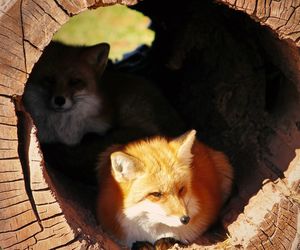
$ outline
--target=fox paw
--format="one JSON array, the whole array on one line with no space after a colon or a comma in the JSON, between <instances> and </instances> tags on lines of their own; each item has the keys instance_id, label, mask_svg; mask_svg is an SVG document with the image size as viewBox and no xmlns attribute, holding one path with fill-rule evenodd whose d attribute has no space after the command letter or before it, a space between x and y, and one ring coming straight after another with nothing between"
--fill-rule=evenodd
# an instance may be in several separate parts
<instances>
[{"instance_id":1,"label":"fox paw","mask_svg":"<svg viewBox=\"0 0 300 250\"><path fill-rule=\"evenodd\" d=\"M133 244L131 248L131 250L155 250L155 248L151 243L144 241L138 241L134 243Z\"/></svg>"},{"instance_id":2,"label":"fox paw","mask_svg":"<svg viewBox=\"0 0 300 250\"><path fill-rule=\"evenodd\" d=\"M168 249L172 247L176 244L180 245L179 246L179 247L183 247L184 245L183 243L173 238L162 238L158 240L154 243L155 250L164 250Z\"/></svg>"}]
</instances>

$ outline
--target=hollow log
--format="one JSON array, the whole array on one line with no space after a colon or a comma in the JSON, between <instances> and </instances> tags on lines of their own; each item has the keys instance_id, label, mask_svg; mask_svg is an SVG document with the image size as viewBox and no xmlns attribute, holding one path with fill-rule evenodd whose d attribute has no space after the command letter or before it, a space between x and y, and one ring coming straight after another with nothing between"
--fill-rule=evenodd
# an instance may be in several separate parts
<instances>
[{"instance_id":1,"label":"hollow log","mask_svg":"<svg viewBox=\"0 0 300 250\"><path fill-rule=\"evenodd\" d=\"M187 3L176 1L166 1L159 3L147 0L138 3L134 0L5 0L0 3L0 213L0 249L116 249L120 247L97 227L90 210L84 206L85 201L73 200L74 193L68 192L70 183L61 181L58 173L48 173L44 166L43 159L29 114L25 112L20 102L26 81L33 67L56 31L72 16L88 9L117 4L133 5L152 19L156 38L146 59L134 71L154 79L190 127L196 128L203 136L203 140L215 147L223 150L231 157L236 173L236 191L225 208L223 221L228 231L226 238L218 242L202 244L201 240L190 247L200 249L205 248L218 249L224 247L246 249L300 249L300 114L299 110L300 76L300 1L283 0L279 1L224 0ZM124 61L119 67L127 71L131 70ZM213 45L220 49L221 56L215 55ZM256 38L250 43L244 33ZM232 50L237 55L232 59ZM243 22L236 26L236 20ZM191 12L195 7L199 12Z\"/></svg>"}]
</instances>

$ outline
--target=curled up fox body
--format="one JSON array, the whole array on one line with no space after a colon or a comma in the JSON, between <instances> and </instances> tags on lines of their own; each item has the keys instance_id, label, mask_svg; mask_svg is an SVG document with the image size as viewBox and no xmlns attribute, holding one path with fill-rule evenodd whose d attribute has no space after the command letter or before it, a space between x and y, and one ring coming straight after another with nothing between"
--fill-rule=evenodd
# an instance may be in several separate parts
<instances>
[{"instance_id":1,"label":"curled up fox body","mask_svg":"<svg viewBox=\"0 0 300 250\"><path fill-rule=\"evenodd\" d=\"M173 238L184 243L192 242L208 228L216 219L224 202L230 193L233 174L232 168L224 154L210 148L195 139L195 130L193 130L175 139L168 140L163 137L157 137L147 140L141 140L122 146L115 146L109 149L100 157L99 170L99 193L97 203L97 215L99 222L106 231L120 242L130 247L135 241L146 241L152 244L163 238Z\"/></svg>"}]
</instances>

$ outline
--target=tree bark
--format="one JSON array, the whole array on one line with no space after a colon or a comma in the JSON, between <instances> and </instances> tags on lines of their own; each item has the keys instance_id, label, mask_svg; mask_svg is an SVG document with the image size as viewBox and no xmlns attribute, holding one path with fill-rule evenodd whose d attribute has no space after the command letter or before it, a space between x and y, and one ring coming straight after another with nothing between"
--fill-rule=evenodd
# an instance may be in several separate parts
<instances>
[{"instance_id":1,"label":"tree bark","mask_svg":"<svg viewBox=\"0 0 300 250\"><path fill-rule=\"evenodd\" d=\"M0 248L5 249L113 249L119 247L88 219L87 208L79 207L70 200L64 186L49 175L45 169L42 157L30 118L23 109L20 100L27 79L33 66L54 34L70 17L87 9L105 6L119 3L129 5L135 4L136 0L68 0L5 0L0 3ZM258 145L260 157L255 159L257 166L254 170L245 168L253 178L248 182L245 173L237 184L240 192L230 201L224 221L228 224L229 235L225 246L247 249L300 249L300 135L299 102L297 98L285 110L285 118L276 120L274 124L268 123L268 138L265 145ZM271 28L284 42L265 36L260 37L265 50L276 65L292 83L295 92L300 95L300 1L284 0L280 1L218 0L218 2L244 12L256 21ZM172 61L177 68L178 61L183 60L182 55L177 55ZM241 201L246 205L241 211L234 206ZM243 156L238 154L236 162L243 162ZM239 179L242 174L241 170L237 170ZM224 114L230 114L228 110L224 110ZM218 248L219 244L209 247ZM160 8L157 2L155 7ZM201 248L198 244L195 248ZM173 5L171 0L168 4Z\"/></svg>"}]
</instances>

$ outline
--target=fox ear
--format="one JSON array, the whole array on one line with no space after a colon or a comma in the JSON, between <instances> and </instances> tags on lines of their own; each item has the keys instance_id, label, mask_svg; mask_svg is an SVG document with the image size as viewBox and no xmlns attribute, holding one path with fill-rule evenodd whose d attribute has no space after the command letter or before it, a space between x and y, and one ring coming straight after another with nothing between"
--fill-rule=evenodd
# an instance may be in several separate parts
<instances>
[{"instance_id":1,"label":"fox ear","mask_svg":"<svg viewBox=\"0 0 300 250\"><path fill-rule=\"evenodd\" d=\"M178 149L177 150L177 157L184 162L184 163L189 165L191 163L193 155L191 151L192 149L192 147L196 138L196 130L192 130L190 131L189 131L175 139L171 141L172 144L176 144Z\"/></svg>"},{"instance_id":2,"label":"fox ear","mask_svg":"<svg viewBox=\"0 0 300 250\"><path fill-rule=\"evenodd\" d=\"M102 74L106 67L106 63L107 64L110 47L110 45L106 43L101 43L96 45L84 48L84 52L83 55L85 59L88 63L96 68L97 72L97 73Z\"/></svg>"},{"instance_id":3,"label":"fox ear","mask_svg":"<svg viewBox=\"0 0 300 250\"><path fill-rule=\"evenodd\" d=\"M122 152L118 151L111 154L111 158L112 170L115 178L118 182L131 180L135 178L139 172L137 159L133 157Z\"/></svg>"}]
</instances>

